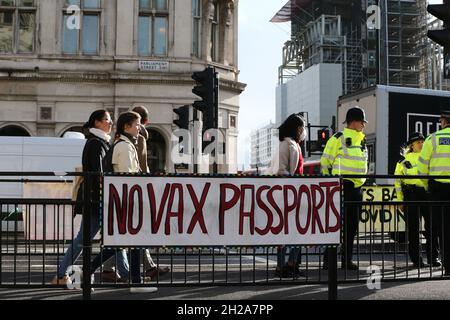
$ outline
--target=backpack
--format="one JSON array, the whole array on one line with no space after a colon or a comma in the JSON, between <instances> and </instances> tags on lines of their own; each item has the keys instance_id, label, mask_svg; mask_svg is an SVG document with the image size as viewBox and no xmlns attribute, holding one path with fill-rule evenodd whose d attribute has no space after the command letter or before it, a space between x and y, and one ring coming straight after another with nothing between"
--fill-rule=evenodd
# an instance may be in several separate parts
<instances>
[{"instance_id":1,"label":"backpack","mask_svg":"<svg viewBox=\"0 0 450 320\"><path fill-rule=\"evenodd\" d=\"M110 173L114 172L113 167L112 160L113 156L114 148L117 144L126 140L119 139L118 141L114 143L112 147L107 151L103 159L102 160L102 172L105 173Z\"/></svg>"}]
</instances>

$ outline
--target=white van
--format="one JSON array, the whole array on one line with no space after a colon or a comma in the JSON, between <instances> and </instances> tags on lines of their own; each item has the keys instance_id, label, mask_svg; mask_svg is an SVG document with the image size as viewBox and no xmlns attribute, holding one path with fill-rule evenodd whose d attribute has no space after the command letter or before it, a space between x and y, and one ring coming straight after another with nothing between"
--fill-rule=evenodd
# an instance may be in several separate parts
<instances>
[{"instance_id":1,"label":"white van","mask_svg":"<svg viewBox=\"0 0 450 320\"><path fill-rule=\"evenodd\" d=\"M81 167L82 152L86 141L79 136L68 136L71 138L35 137L0 137L0 172L54 172L57 176L49 177L38 177L14 176L0 177L1 180L11 179L50 180L60 180L62 184L56 183L44 183L37 187L31 183L7 182L0 182L0 199L41 198L47 196L52 197L45 189L57 189L55 191L70 190L70 182L74 177L64 177L65 172L75 172L77 167ZM4 205L0 207L0 215L2 222L1 226L3 231L8 230L15 230L11 224L15 219L10 219L6 222L8 215L14 214L13 209L9 206ZM23 227L20 222L18 231L22 231Z\"/></svg>"}]
</instances>

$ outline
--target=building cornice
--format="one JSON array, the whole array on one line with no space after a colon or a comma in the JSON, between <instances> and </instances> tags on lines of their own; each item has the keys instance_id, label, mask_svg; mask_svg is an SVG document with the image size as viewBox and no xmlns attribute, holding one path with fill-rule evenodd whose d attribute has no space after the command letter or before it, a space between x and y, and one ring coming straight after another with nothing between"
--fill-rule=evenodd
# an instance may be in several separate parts
<instances>
[{"instance_id":1,"label":"building cornice","mask_svg":"<svg viewBox=\"0 0 450 320\"><path fill-rule=\"evenodd\" d=\"M191 79L190 74L182 73L157 73L127 72L75 72L71 71L63 72L24 70L19 71L15 70L8 70L2 69L0 72L0 81L43 81L67 83L118 83L141 84L166 85L194 86L195 82ZM239 94L245 90L246 84L231 80L220 78L220 89L235 92Z\"/></svg>"}]
</instances>

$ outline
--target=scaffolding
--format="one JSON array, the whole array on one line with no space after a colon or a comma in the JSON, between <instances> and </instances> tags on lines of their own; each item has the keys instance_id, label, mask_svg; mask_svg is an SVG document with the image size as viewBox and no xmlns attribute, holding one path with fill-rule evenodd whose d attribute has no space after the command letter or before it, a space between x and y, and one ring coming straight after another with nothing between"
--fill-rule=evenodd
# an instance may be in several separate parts
<instances>
[{"instance_id":1,"label":"scaffolding","mask_svg":"<svg viewBox=\"0 0 450 320\"><path fill-rule=\"evenodd\" d=\"M426 44L423 39L426 32L426 21L422 18L426 16L426 0L388 0L370 1L366 0L354 1L312 1L301 7L292 2L285 5L284 10L290 14L292 25L292 31L291 40L285 43L283 50L283 62L279 69L279 84L283 83L317 63L341 63L343 68L343 94L351 93L377 83L381 84L414 87L422 86L423 81L422 71L425 65L424 52ZM366 23L366 8L372 4L378 4L381 9L381 30L368 30ZM324 14L336 11L334 15Z\"/></svg>"},{"instance_id":2,"label":"scaffolding","mask_svg":"<svg viewBox=\"0 0 450 320\"><path fill-rule=\"evenodd\" d=\"M379 57L383 72L380 76L380 80L381 84L397 86L416 87L420 87L420 65L423 46L422 42L424 29L426 25L423 20L424 15L423 10L426 10L426 0L409 1L405 0L385 0L381 1L382 17L387 23L382 24L380 58Z\"/></svg>"}]
</instances>

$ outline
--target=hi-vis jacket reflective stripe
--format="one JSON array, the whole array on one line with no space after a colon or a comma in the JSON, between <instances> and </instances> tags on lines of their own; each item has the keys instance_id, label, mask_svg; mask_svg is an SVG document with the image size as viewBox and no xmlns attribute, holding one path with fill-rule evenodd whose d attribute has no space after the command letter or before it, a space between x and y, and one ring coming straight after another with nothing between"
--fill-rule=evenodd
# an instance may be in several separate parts
<instances>
[{"instance_id":1,"label":"hi-vis jacket reflective stripe","mask_svg":"<svg viewBox=\"0 0 450 320\"><path fill-rule=\"evenodd\" d=\"M440 176L445 175L450 175L450 127L446 128L436 132L428 137L425 141L419 158L418 167L418 171L420 175ZM434 180L444 183L450 183L450 179L441 179L437 178ZM428 180L423 182L427 184Z\"/></svg>"},{"instance_id":2,"label":"hi-vis jacket reflective stripe","mask_svg":"<svg viewBox=\"0 0 450 320\"><path fill-rule=\"evenodd\" d=\"M356 175L367 175L367 151L363 141L366 136L362 133L351 129L345 128L344 131L336 134L330 138L325 147L321 160L321 166L323 174L343 175L347 174ZM354 183L355 187L361 187L365 182L367 178L346 178Z\"/></svg>"},{"instance_id":3,"label":"hi-vis jacket reflective stripe","mask_svg":"<svg viewBox=\"0 0 450 320\"><path fill-rule=\"evenodd\" d=\"M418 168L417 166L420 153L408 152L402 160L397 163L395 171L395 175L418 175ZM414 186L426 188L423 181L419 179L396 179L395 184L395 188L397 193L397 197L400 202L404 200L403 194L402 185Z\"/></svg>"}]
</instances>

